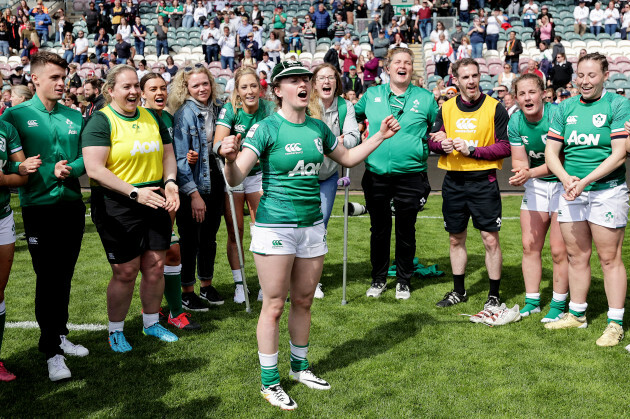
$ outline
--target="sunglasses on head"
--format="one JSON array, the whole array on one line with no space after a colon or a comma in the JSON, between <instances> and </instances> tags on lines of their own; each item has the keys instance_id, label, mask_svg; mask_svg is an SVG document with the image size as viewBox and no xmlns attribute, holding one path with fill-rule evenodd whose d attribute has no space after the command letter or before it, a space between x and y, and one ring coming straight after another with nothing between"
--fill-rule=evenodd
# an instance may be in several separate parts
<instances>
[{"instance_id":1,"label":"sunglasses on head","mask_svg":"<svg viewBox=\"0 0 630 419\"><path fill-rule=\"evenodd\" d=\"M194 69L196 69L204 67L202 63L198 63L193 66L188 66L184 68L185 73L186 72L189 72L193 70Z\"/></svg>"}]
</instances>

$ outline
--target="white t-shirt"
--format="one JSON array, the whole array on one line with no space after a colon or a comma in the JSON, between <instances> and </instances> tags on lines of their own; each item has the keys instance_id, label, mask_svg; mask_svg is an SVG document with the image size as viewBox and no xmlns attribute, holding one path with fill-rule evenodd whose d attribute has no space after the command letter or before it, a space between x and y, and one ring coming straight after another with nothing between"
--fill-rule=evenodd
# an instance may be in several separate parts
<instances>
[{"instance_id":1,"label":"white t-shirt","mask_svg":"<svg viewBox=\"0 0 630 419\"><path fill-rule=\"evenodd\" d=\"M122 37L124 42L131 43L131 26L129 25L124 26L120 25L119 25L117 29L117 34L121 34Z\"/></svg>"},{"instance_id":2,"label":"white t-shirt","mask_svg":"<svg viewBox=\"0 0 630 419\"><path fill-rule=\"evenodd\" d=\"M204 43L205 41L205 45L213 45L218 43L218 39L220 38L220 33L218 29L206 28L208 29L203 29L201 33L201 38Z\"/></svg>"},{"instance_id":3,"label":"white t-shirt","mask_svg":"<svg viewBox=\"0 0 630 419\"><path fill-rule=\"evenodd\" d=\"M607 8L604 11L605 21L604 19L604 24L606 25L613 24L617 24L617 22L619 18L619 11L615 8L611 9Z\"/></svg>"},{"instance_id":4,"label":"white t-shirt","mask_svg":"<svg viewBox=\"0 0 630 419\"><path fill-rule=\"evenodd\" d=\"M461 0L460 3L460 11L468 11L469 5L469 4L468 0Z\"/></svg>"},{"instance_id":5,"label":"white t-shirt","mask_svg":"<svg viewBox=\"0 0 630 419\"><path fill-rule=\"evenodd\" d=\"M492 35L497 34L499 33L501 28L500 25L501 25L500 18L495 16L489 16L487 20L486 33L487 34Z\"/></svg>"},{"instance_id":6,"label":"white t-shirt","mask_svg":"<svg viewBox=\"0 0 630 419\"><path fill-rule=\"evenodd\" d=\"M281 47L280 41L281 40L277 39L273 42L270 38L265 44L265 47L269 50L266 52L268 52L270 59L274 59L278 57L280 57L280 51L277 50Z\"/></svg>"},{"instance_id":7,"label":"white t-shirt","mask_svg":"<svg viewBox=\"0 0 630 419\"><path fill-rule=\"evenodd\" d=\"M143 76L149 73L149 71L145 69L146 70L139 70L135 71L137 72L138 79L141 80Z\"/></svg>"},{"instance_id":8,"label":"white t-shirt","mask_svg":"<svg viewBox=\"0 0 630 419\"><path fill-rule=\"evenodd\" d=\"M82 38L77 38L75 41L75 55L83 54L87 54L87 50L89 45L89 41L84 37Z\"/></svg>"},{"instance_id":9,"label":"white t-shirt","mask_svg":"<svg viewBox=\"0 0 630 419\"><path fill-rule=\"evenodd\" d=\"M589 18L592 26L598 27L602 26L602 22L604 19L604 12L602 9L596 10L598 9L592 9L590 13Z\"/></svg>"},{"instance_id":10,"label":"white t-shirt","mask_svg":"<svg viewBox=\"0 0 630 419\"><path fill-rule=\"evenodd\" d=\"M626 29L630 27L630 11L625 13L624 14L622 20L622 28L626 28Z\"/></svg>"},{"instance_id":11,"label":"white t-shirt","mask_svg":"<svg viewBox=\"0 0 630 419\"><path fill-rule=\"evenodd\" d=\"M586 6L582 7L576 6L573 14L575 21L576 24L582 24L586 25L587 24L587 20L589 16L589 10Z\"/></svg>"},{"instance_id":12,"label":"white t-shirt","mask_svg":"<svg viewBox=\"0 0 630 419\"><path fill-rule=\"evenodd\" d=\"M267 74L267 81L270 82L271 80L271 75L274 65L270 60L266 64L264 61L260 61L257 66L257 70L256 71L259 76L261 71L265 71Z\"/></svg>"}]
</instances>

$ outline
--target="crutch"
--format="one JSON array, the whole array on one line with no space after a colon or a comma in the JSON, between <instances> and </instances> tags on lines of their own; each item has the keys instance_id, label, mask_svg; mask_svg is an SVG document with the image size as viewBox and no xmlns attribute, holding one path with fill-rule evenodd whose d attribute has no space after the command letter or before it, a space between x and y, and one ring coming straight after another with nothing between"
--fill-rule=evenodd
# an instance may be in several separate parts
<instances>
[{"instance_id":1,"label":"crutch","mask_svg":"<svg viewBox=\"0 0 630 419\"><path fill-rule=\"evenodd\" d=\"M221 158L217 155L215 155L216 160L224 179L228 195L234 230L236 238L236 242L242 280L245 296L246 312L250 314L251 310L249 300L249 295L244 268L244 259L240 241L240 234L237 221L232 190L230 188L225 175L225 167Z\"/></svg>"},{"instance_id":2,"label":"crutch","mask_svg":"<svg viewBox=\"0 0 630 419\"><path fill-rule=\"evenodd\" d=\"M346 167L345 176L338 180L338 186L343 186L345 191L344 196L344 204L343 208L344 212L344 228L343 251L343 277L342 296L342 300L341 305L347 305L346 295L347 273L347 262L348 228L348 204L349 196L350 174L350 169Z\"/></svg>"}]
</instances>

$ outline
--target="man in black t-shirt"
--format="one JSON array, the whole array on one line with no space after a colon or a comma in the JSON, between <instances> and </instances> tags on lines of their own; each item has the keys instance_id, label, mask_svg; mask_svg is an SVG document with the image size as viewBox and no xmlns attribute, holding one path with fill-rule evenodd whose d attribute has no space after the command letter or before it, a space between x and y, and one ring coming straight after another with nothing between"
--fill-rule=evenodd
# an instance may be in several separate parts
<instances>
[{"instance_id":1,"label":"man in black t-shirt","mask_svg":"<svg viewBox=\"0 0 630 419\"><path fill-rule=\"evenodd\" d=\"M92 34L97 32L98 28L98 22L99 12L95 8L94 2L89 2L89 9L84 12L83 17L87 25L88 33Z\"/></svg>"},{"instance_id":2,"label":"man in black t-shirt","mask_svg":"<svg viewBox=\"0 0 630 419\"><path fill-rule=\"evenodd\" d=\"M125 64L129 58L133 58L133 55L135 55L135 49L128 43L123 40L121 34L116 34L116 41L115 48L117 57L116 62L118 64Z\"/></svg>"}]
</instances>

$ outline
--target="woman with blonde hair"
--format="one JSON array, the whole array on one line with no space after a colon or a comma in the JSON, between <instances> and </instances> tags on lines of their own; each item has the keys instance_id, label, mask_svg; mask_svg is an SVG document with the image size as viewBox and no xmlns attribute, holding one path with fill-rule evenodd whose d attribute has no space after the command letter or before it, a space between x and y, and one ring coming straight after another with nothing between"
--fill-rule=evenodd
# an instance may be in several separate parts
<instances>
[{"instance_id":1,"label":"woman with blonde hair","mask_svg":"<svg viewBox=\"0 0 630 419\"><path fill-rule=\"evenodd\" d=\"M159 313L164 287L163 269L166 251L170 248L171 230L169 211L176 211L179 206L178 188L175 179L177 171L171 137L166 126L154 112L140 106L141 90L135 69L126 65L117 65L108 74L102 90L108 105L92 115L81 136L86 172L93 182L91 200L92 218L99 234L112 270L112 275L107 292L107 307L109 322L109 344L113 351L122 353L132 350L123 333L124 322L130 306L137 276L141 273L140 295L143 311L143 334L168 342L178 341L178 337L159 324Z\"/></svg>"},{"instance_id":2,"label":"woman with blonde hair","mask_svg":"<svg viewBox=\"0 0 630 419\"><path fill-rule=\"evenodd\" d=\"M355 117L354 107L350 101L344 99L340 75L331 64L325 63L316 67L311 80L312 88L308 109L311 117L321 120L329 127L337 139L342 142L346 148L355 147L360 141L359 129ZM337 182L339 178L339 165L329 158L325 157L319 172L320 197L324 224L326 228L331 215L337 189ZM319 283L315 293L315 298L323 298L324 294L321 289L321 283Z\"/></svg>"},{"instance_id":3,"label":"woman with blonde hair","mask_svg":"<svg viewBox=\"0 0 630 419\"><path fill-rule=\"evenodd\" d=\"M240 135L244 138L252 126L273 113L275 109L275 103L260 98L261 84L255 70L246 67L236 70L234 88L231 97L231 103L225 104L219 115L214 140L214 150L217 155L223 139L230 135ZM242 245L244 226L244 218L243 209L246 201L250 212L252 226L255 221L257 209L262 195L262 172L260 167L257 163L242 183L231 189L235 206L234 211L237 221L239 233L239 239ZM236 287L234 297L234 302L240 304L244 303L245 299L237 250L236 235L233 226L232 214L229 210L229 200L226 192L225 199L225 220L228 233L227 254L233 277ZM259 294L259 300L262 300L262 294Z\"/></svg>"},{"instance_id":4,"label":"woman with blonde hair","mask_svg":"<svg viewBox=\"0 0 630 419\"><path fill-rule=\"evenodd\" d=\"M11 87L11 105L12 107L29 100L33 98L33 94L27 86L21 85L16 85Z\"/></svg>"},{"instance_id":5,"label":"woman with blonde hair","mask_svg":"<svg viewBox=\"0 0 630 419\"><path fill-rule=\"evenodd\" d=\"M224 301L212 284L217 245L216 238L224 208L224 182L211 149L208 144L214 137L216 123L222 104L216 98L218 91L212 75L201 63L193 66L188 66L178 72L171 83L171 91L168 98L169 109L174 113L174 149L177 162L177 182L180 188L180 199L181 205L176 217L180 238L181 260L182 304L188 311L208 311L202 299L213 305L221 305ZM195 272L200 281L200 292L198 296L194 291L196 279ZM189 162L188 157L193 157L197 160Z\"/></svg>"}]
</instances>

